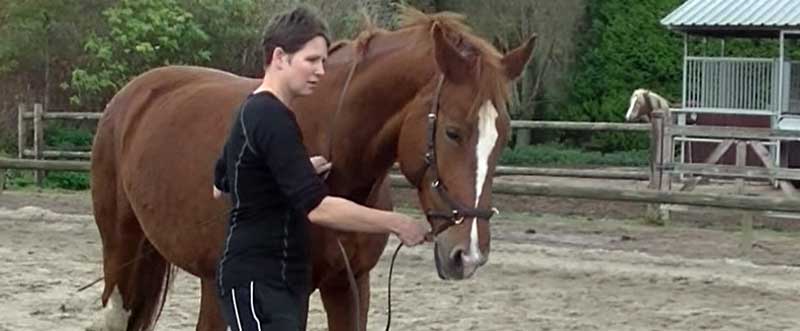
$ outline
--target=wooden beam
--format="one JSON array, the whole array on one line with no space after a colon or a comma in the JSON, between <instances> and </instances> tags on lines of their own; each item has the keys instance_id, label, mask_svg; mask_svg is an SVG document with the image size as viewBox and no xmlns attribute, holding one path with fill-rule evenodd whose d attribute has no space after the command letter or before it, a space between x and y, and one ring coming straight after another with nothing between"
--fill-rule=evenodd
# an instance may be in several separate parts
<instances>
[{"instance_id":1,"label":"wooden beam","mask_svg":"<svg viewBox=\"0 0 800 331\"><path fill-rule=\"evenodd\" d=\"M751 141L750 145L757 156L766 168L776 168L769 156L769 152L763 144L759 142L755 141ZM784 180L778 180L778 184L783 192L789 196L795 196L797 193L797 191L793 184Z\"/></svg>"},{"instance_id":2,"label":"wooden beam","mask_svg":"<svg viewBox=\"0 0 800 331\"><path fill-rule=\"evenodd\" d=\"M27 141L27 136L28 132L24 116L25 112L26 113L24 104L19 104L18 107L18 158L23 158L23 152L26 147Z\"/></svg>"},{"instance_id":3,"label":"wooden beam","mask_svg":"<svg viewBox=\"0 0 800 331\"><path fill-rule=\"evenodd\" d=\"M70 171L89 171L91 167L90 162L84 161L65 161L43 160L13 159L0 157L0 169L11 169L34 170Z\"/></svg>"},{"instance_id":4,"label":"wooden beam","mask_svg":"<svg viewBox=\"0 0 800 331\"><path fill-rule=\"evenodd\" d=\"M649 174L645 168L628 168L615 170L597 169L580 169L558 168L523 167L505 166L498 166L495 170L494 177L511 176L540 176L563 177L589 178L604 179L627 180L649 180ZM399 172L399 168L396 163L391 170L395 173Z\"/></svg>"},{"instance_id":5,"label":"wooden beam","mask_svg":"<svg viewBox=\"0 0 800 331\"><path fill-rule=\"evenodd\" d=\"M79 120L98 120L102 117L103 113L97 112L49 112L44 114L43 119L56 119ZM25 119L31 119L35 116L33 112L27 112L23 115Z\"/></svg>"},{"instance_id":6,"label":"wooden beam","mask_svg":"<svg viewBox=\"0 0 800 331\"><path fill-rule=\"evenodd\" d=\"M84 159L89 159L91 156L91 152L73 151L59 151L45 150L41 151L41 155L44 159L59 158ZM23 154L25 156L35 156L37 155L33 150L26 149Z\"/></svg>"},{"instance_id":7,"label":"wooden beam","mask_svg":"<svg viewBox=\"0 0 800 331\"><path fill-rule=\"evenodd\" d=\"M746 166L747 145L745 141L737 141L736 150L736 167L741 168ZM744 183L745 185L744 178L736 178L736 186L737 194L744 194Z\"/></svg>"},{"instance_id":8,"label":"wooden beam","mask_svg":"<svg viewBox=\"0 0 800 331\"><path fill-rule=\"evenodd\" d=\"M739 250L740 256L747 258L751 256L752 250L752 246L754 241L753 224L754 214L751 210L750 212L744 212L741 216L742 218L740 222L741 228L741 240L739 246Z\"/></svg>"},{"instance_id":9,"label":"wooden beam","mask_svg":"<svg viewBox=\"0 0 800 331\"><path fill-rule=\"evenodd\" d=\"M508 183L494 182L492 193L531 196L540 196L615 201L621 201L645 203L661 203L748 210L761 210L795 212L800 212L800 199L781 197L773 197L709 194L690 192L662 191L625 189L610 186L573 186L544 183ZM404 177L396 175L390 175L393 186L410 188L411 186Z\"/></svg>"},{"instance_id":10,"label":"wooden beam","mask_svg":"<svg viewBox=\"0 0 800 331\"><path fill-rule=\"evenodd\" d=\"M34 135L33 144L34 158L38 160L38 159L42 159L42 147L44 144L44 135L43 120L42 116L44 111L42 105L37 103L38 104L34 104L34 117L33 121ZM37 187L41 188L43 186L43 182L45 174L43 171L37 170L34 174L35 180Z\"/></svg>"},{"instance_id":11,"label":"wooden beam","mask_svg":"<svg viewBox=\"0 0 800 331\"><path fill-rule=\"evenodd\" d=\"M800 180L800 169L773 168L755 167L750 166L740 167L729 165L690 164L679 163L665 164L664 169L671 172L723 178L734 178L741 177L747 179L770 180L780 179L785 180Z\"/></svg>"},{"instance_id":12,"label":"wooden beam","mask_svg":"<svg viewBox=\"0 0 800 331\"><path fill-rule=\"evenodd\" d=\"M720 159L724 154L733 144L734 140L730 139L726 139L717 145L710 155L705 159L703 163L714 164L718 163Z\"/></svg>"},{"instance_id":13,"label":"wooden beam","mask_svg":"<svg viewBox=\"0 0 800 331\"><path fill-rule=\"evenodd\" d=\"M495 176L543 176L566 177L609 179L642 180L649 180L649 173L643 169L621 170L587 169L540 168L536 167L517 167L499 166L495 172Z\"/></svg>"},{"instance_id":14,"label":"wooden beam","mask_svg":"<svg viewBox=\"0 0 800 331\"><path fill-rule=\"evenodd\" d=\"M511 121L511 128L517 128L540 129L582 130L591 131L636 131L645 132L650 130L650 124L627 123L605 122L579 122L557 121L519 121Z\"/></svg>"},{"instance_id":15,"label":"wooden beam","mask_svg":"<svg viewBox=\"0 0 800 331\"><path fill-rule=\"evenodd\" d=\"M724 139L757 140L773 140L800 141L800 131L784 130L775 130L767 128L757 128L717 126L693 125L691 126L675 126L671 128L670 134L674 136L679 136L702 137Z\"/></svg>"}]
</instances>

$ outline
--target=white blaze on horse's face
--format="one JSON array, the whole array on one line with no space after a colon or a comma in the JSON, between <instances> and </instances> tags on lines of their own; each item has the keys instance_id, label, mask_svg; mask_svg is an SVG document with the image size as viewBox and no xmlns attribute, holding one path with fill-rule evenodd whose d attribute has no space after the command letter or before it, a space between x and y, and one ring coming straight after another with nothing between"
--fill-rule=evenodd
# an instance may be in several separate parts
<instances>
[{"instance_id":1,"label":"white blaze on horse's face","mask_svg":"<svg viewBox=\"0 0 800 331\"><path fill-rule=\"evenodd\" d=\"M630 122L631 121L635 120L638 116L638 112L637 101L642 97L641 94L636 91L631 97L629 107L625 116L625 120Z\"/></svg>"},{"instance_id":2,"label":"white blaze on horse's face","mask_svg":"<svg viewBox=\"0 0 800 331\"><path fill-rule=\"evenodd\" d=\"M483 188L487 178L489 170L489 161L491 154L495 147L499 136L496 124L496 120L498 116L498 111L491 101L487 101L479 110L478 133L478 140L476 146L476 154L477 166L476 172L475 203L474 208L477 208L483 193ZM485 258L480 251L477 218L474 218L470 224L470 242L468 251L463 254L462 259L464 266L464 276L470 276L479 266L485 262Z\"/></svg>"}]
</instances>

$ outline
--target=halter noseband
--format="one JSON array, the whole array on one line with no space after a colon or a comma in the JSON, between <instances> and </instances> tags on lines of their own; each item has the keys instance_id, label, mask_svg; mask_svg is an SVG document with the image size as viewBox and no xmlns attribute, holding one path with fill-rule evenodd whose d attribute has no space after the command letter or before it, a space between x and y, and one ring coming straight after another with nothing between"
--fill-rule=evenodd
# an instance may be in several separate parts
<instances>
[{"instance_id":1,"label":"halter noseband","mask_svg":"<svg viewBox=\"0 0 800 331\"><path fill-rule=\"evenodd\" d=\"M427 117L427 151L425 154L425 161L426 165L422 173L426 170L430 170L433 179L431 183L432 188L435 189L441 199L447 206L450 210L444 211L430 210L426 211L426 216L430 219L439 219L447 221L445 225L432 231L433 235L437 235L453 225L459 225L467 218L476 218L488 221L499 212L496 208L486 209L467 207L452 198L445 185L441 180L439 176L435 146L435 139L436 127L440 105L439 100L445 77L441 74L438 80L431 107Z\"/></svg>"}]
</instances>

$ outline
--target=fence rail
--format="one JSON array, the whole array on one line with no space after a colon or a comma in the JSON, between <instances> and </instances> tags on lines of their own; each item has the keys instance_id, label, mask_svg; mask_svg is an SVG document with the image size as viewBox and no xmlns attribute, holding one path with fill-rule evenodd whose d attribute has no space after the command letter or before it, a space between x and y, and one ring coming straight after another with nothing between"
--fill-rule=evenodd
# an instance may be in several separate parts
<instances>
[{"instance_id":1,"label":"fence rail","mask_svg":"<svg viewBox=\"0 0 800 331\"><path fill-rule=\"evenodd\" d=\"M624 189L607 186L579 186L558 184L536 183L516 183L494 182L493 187L493 193L529 196L538 196L572 198L611 201L621 201L647 203L677 204L695 206L730 208L746 210L763 211L800 212L800 199L784 197L759 197L739 195L706 194L689 192ZM90 162L78 161L24 160L5 158L0 158L0 169L24 169L74 171L90 171ZM403 176L397 175L391 175L391 182L394 187L410 188L411 186Z\"/></svg>"},{"instance_id":2,"label":"fence rail","mask_svg":"<svg viewBox=\"0 0 800 331\"><path fill-rule=\"evenodd\" d=\"M509 183L495 182L493 186L493 193L529 196L538 196L572 198L609 201L620 201L646 203L673 204L708 207L729 208L756 211L771 211L800 212L800 199L784 197L760 197L739 195L710 194L689 192L624 189L611 187L597 187L542 183ZM392 176L391 181L393 186L407 188L411 187L403 176Z\"/></svg>"},{"instance_id":3,"label":"fence rail","mask_svg":"<svg viewBox=\"0 0 800 331\"><path fill-rule=\"evenodd\" d=\"M580 122L558 121L511 121L511 127L514 128L537 129L550 129L571 130L594 131L636 131L645 132L651 130L651 125L647 124L629 123L601 122Z\"/></svg>"}]
</instances>

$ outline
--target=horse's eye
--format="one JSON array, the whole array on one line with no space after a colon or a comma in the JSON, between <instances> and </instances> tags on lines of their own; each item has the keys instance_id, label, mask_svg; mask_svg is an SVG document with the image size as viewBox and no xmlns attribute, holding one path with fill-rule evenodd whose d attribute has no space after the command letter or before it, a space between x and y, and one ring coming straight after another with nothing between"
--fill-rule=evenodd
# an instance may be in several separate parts
<instances>
[{"instance_id":1,"label":"horse's eye","mask_svg":"<svg viewBox=\"0 0 800 331\"><path fill-rule=\"evenodd\" d=\"M447 129L446 130L446 134L449 139L459 142L461 138L459 134L455 129L449 128Z\"/></svg>"}]
</instances>

